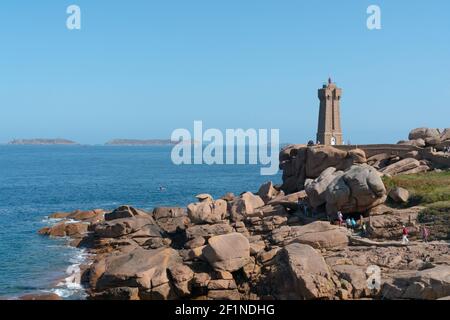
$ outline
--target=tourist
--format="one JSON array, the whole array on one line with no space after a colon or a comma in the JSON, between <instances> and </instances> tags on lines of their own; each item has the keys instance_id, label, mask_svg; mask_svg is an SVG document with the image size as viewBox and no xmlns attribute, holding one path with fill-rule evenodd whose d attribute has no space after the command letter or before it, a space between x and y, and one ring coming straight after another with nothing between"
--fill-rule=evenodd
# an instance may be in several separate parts
<instances>
[{"instance_id":1,"label":"tourist","mask_svg":"<svg viewBox=\"0 0 450 320\"><path fill-rule=\"evenodd\" d=\"M346 225L348 229L351 229L352 227L352 223L350 218L347 218L346 221Z\"/></svg>"},{"instance_id":2,"label":"tourist","mask_svg":"<svg viewBox=\"0 0 450 320\"><path fill-rule=\"evenodd\" d=\"M363 223L362 226L362 232L361 234L364 238L367 234L367 228L366 223Z\"/></svg>"},{"instance_id":3,"label":"tourist","mask_svg":"<svg viewBox=\"0 0 450 320\"><path fill-rule=\"evenodd\" d=\"M408 234L409 233L408 230L404 224L402 227L402 244L407 244L409 243Z\"/></svg>"},{"instance_id":4,"label":"tourist","mask_svg":"<svg viewBox=\"0 0 450 320\"><path fill-rule=\"evenodd\" d=\"M424 242L427 243L428 241L429 235L429 231L427 227L423 226L422 229L422 237Z\"/></svg>"},{"instance_id":5,"label":"tourist","mask_svg":"<svg viewBox=\"0 0 450 320\"><path fill-rule=\"evenodd\" d=\"M357 224L354 218L351 218L351 225L354 230L358 229L357 228Z\"/></svg>"},{"instance_id":6,"label":"tourist","mask_svg":"<svg viewBox=\"0 0 450 320\"><path fill-rule=\"evenodd\" d=\"M343 215L341 211L338 211L337 215L339 223L339 226L342 226L343 220Z\"/></svg>"}]
</instances>

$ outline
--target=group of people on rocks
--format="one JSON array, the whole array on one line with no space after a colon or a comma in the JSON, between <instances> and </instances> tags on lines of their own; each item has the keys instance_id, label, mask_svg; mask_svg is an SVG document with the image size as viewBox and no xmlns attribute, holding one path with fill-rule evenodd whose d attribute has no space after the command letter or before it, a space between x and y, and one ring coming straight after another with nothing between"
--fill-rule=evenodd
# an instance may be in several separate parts
<instances>
[{"instance_id":1,"label":"group of people on rocks","mask_svg":"<svg viewBox=\"0 0 450 320\"><path fill-rule=\"evenodd\" d=\"M344 217L341 211L338 211L337 214L338 222L339 226L345 225L348 229L355 231L359 230L360 231L362 236L365 236L367 233L367 227L366 223L365 223L362 215L360 215L359 223L357 223L355 219L352 217L347 218L344 222Z\"/></svg>"},{"instance_id":2,"label":"group of people on rocks","mask_svg":"<svg viewBox=\"0 0 450 320\"><path fill-rule=\"evenodd\" d=\"M342 212L338 211L336 215L337 217L337 222L340 227L344 226L353 231L360 231L360 236L367 236L367 225L362 215L361 215L358 223L354 217L349 217L344 220L344 216ZM302 214L306 217L312 217L316 214L309 205L307 201L303 199L299 201L299 209ZM429 241L430 233L429 229L425 226L421 226L420 230L422 239L425 243ZM402 244L409 244L409 238L408 240L409 233L409 229L404 224L402 227Z\"/></svg>"},{"instance_id":3,"label":"group of people on rocks","mask_svg":"<svg viewBox=\"0 0 450 320\"><path fill-rule=\"evenodd\" d=\"M361 236L367 236L367 226L363 219L363 217L361 214L359 225L354 218L348 218L345 220L345 224L349 229L356 230L361 230ZM429 240L430 233L429 229L425 226L421 226L420 231L423 242L427 243ZM404 224L402 227L402 244L409 244L409 240L408 238L409 234L409 230ZM342 212L338 211L337 215L339 226L342 226L344 223L344 217Z\"/></svg>"}]
</instances>

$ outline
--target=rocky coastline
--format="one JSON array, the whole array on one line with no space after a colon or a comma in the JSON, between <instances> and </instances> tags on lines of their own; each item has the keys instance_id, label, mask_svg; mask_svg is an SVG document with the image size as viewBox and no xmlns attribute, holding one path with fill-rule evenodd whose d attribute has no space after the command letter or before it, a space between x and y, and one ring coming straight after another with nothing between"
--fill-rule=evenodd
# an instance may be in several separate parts
<instances>
[{"instance_id":1,"label":"rocky coastline","mask_svg":"<svg viewBox=\"0 0 450 320\"><path fill-rule=\"evenodd\" d=\"M186 207L160 207L147 211L123 205L111 211L99 209L52 214L50 218L61 219L57 224L39 230L39 234L54 237L68 237L70 245L87 249L93 259L81 268L80 281L85 288L89 299L150 300L186 299L241 300L279 299L324 299L331 300L370 299L441 299L450 296L450 250L448 238L435 238L428 242L421 241L421 223L418 218L423 206L400 207L391 203L406 203L409 197L408 190L387 187L383 181L385 177L422 172L445 170L431 161L420 158L420 153L397 154L387 152L367 157L366 152L357 148L345 151L330 146L290 145L280 151L280 167L283 171L283 182L280 186L267 181L257 192L245 192L239 195L229 193L217 200L207 193L196 195L197 200ZM347 218L354 218L359 225L353 229L338 224L336 214L339 210ZM400 242L403 224L409 229L411 242L407 245ZM425 143L447 143L440 138ZM421 138L431 133L423 129Z\"/></svg>"}]
</instances>

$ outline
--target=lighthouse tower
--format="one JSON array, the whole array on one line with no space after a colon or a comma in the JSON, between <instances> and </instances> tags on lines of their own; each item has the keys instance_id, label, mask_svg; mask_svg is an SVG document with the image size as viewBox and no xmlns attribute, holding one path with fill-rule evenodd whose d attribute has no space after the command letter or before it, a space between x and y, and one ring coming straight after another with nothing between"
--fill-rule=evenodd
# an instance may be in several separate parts
<instances>
[{"instance_id":1,"label":"lighthouse tower","mask_svg":"<svg viewBox=\"0 0 450 320\"><path fill-rule=\"evenodd\" d=\"M328 83L324 84L322 88L318 90L318 95L320 102L319 119L318 123L317 142L326 145L342 145L343 141L340 117L340 102L342 93L342 89L338 88L329 77Z\"/></svg>"}]
</instances>

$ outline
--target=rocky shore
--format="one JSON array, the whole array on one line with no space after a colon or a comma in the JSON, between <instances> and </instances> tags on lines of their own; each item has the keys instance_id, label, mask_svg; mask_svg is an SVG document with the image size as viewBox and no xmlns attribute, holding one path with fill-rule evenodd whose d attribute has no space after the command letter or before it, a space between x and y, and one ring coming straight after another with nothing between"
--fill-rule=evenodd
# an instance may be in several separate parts
<instances>
[{"instance_id":1,"label":"rocky shore","mask_svg":"<svg viewBox=\"0 0 450 320\"><path fill-rule=\"evenodd\" d=\"M418 154L409 154L405 157L388 153L367 157L363 149L344 151L328 146L291 145L280 151L280 165L283 172L283 184L278 186L270 182L263 184L257 192L245 192L239 195L226 194L218 200L207 194L196 195L197 200L186 207L159 207L147 212L127 205L108 212L101 209L51 214L51 218L62 219L56 225L40 229L39 234L55 237L69 237L70 245L85 248L93 255L93 259L81 269L81 281L90 299L124 299L128 300L181 299L249 300L266 299L438 299L450 296L450 251L447 239L438 239L425 243L420 238L419 206L403 208L387 205L386 198L395 203L405 202L409 197L408 190L386 188L382 177L434 170L434 163L418 158ZM357 220L359 225L367 224L366 234L338 225L335 214L339 211ZM411 242L404 246L400 241L403 224L409 228Z\"/></svg>"}]
</instances>

